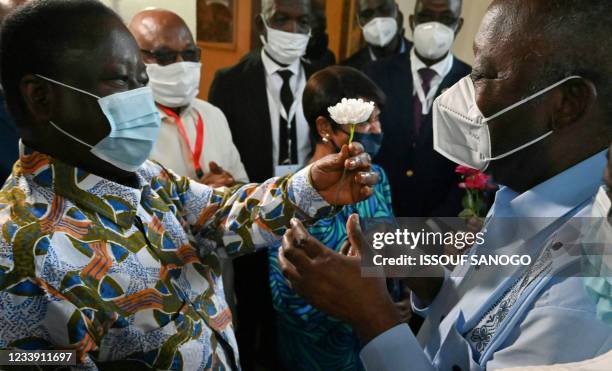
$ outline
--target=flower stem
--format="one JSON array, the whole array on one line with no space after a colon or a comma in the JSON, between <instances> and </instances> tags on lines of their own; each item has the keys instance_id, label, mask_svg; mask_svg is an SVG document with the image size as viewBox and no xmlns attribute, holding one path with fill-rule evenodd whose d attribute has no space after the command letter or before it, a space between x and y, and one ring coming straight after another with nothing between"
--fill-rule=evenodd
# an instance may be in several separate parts
<instances>
[{"instance_id":1,"label":"flower stem","mask_svg":"<svg viewBox=\"0 0 612 371\"><path fill-rule=\"evenodd\" d=\"M342 176L340 180L338 189L336 193L335 202L336 205L338 205L338 201L340 193L344 184L345 179L347 170L346 171L346 166L343 170ZM356 126L356 124L351 124L349 139L348 144L352 143Z\"/></svg>"}]
</instances>

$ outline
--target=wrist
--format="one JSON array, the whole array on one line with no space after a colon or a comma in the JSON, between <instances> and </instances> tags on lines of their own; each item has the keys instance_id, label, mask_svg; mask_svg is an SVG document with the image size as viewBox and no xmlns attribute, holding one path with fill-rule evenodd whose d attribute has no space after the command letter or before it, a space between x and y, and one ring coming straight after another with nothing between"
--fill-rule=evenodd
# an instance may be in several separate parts
<instances>
[{"instance_id":1,"label":"wrist","mask_svg":"<svg viewBox=\"0 0 612 371\"><path fill-rule=\"evenodd\" d=\"M354 321L353 327L363 344L365 344L386 331L396 326L402 322L400 314L396 307L388 297L382 305L374 306L367 312L363 312L364 315Z\"/></svg>"}]
</instances>

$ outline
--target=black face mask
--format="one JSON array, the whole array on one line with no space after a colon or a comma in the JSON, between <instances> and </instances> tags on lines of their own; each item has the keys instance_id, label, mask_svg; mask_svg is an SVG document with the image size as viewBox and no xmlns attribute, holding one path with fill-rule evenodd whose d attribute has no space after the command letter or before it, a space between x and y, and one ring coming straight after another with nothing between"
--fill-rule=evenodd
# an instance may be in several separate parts
<instances>
[{"instance_id":1,"label":"black face mask","mask_svg":"<svg viewBox=\"0 0 612 371\"><path fill-rule=\"evenodd\" d=\"M383 133L378 134L368 133L361 133L355 132L353 138L353 142L359 142L364 148L365 152L369 154L372 158L376 157L382 145ZM335 149L336 153L340 152L341 148L336 145L332 140L331 142Z\"/></svg>"}]
</instances>

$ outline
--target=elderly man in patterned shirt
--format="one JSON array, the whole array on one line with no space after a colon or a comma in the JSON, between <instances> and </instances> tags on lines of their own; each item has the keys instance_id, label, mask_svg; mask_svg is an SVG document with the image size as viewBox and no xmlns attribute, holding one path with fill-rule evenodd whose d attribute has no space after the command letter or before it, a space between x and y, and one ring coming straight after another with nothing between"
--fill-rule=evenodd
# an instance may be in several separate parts
<instances>
[{"instance_id":1,"label":"elderly man in patterned shirt","mask_svg":"<svg viewBox=\"0 0 612 371\"><path fill-rule=\"evenodd\" d=\"M308 223L333 213L336 205L353 203L368 197L378 177L370 171L370 161L357 143L290 176L221 191L178 176L158 164L146 161L159 128L159 118L147 82L147 76L136 42L116 14L96 0L41 0L26 5L7 19L1 32L1 80L6 92L7 103L23 139L20 158L0 195L0 348L75 350L79 369L126 367L126 363L158 369L240 369L230 313L223 294L218 261L212 249L222 244L230 254L246 253L280 238L292 216Z\"/></svg>"}]
</instances>

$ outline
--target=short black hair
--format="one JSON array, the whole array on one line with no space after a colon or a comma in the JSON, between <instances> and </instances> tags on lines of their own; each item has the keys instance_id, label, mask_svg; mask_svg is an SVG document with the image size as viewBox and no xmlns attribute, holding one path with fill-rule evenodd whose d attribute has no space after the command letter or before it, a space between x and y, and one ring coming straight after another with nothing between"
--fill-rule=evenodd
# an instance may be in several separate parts
<instances>
[{"instance_id":1,"label":"short black hair","mask_svg":"<svg viewBox=\"0 0 612 371\"><path fill-rule=\"evenodd\" d=\"M534 66L539 72L539 78L534 81L530 90L535 91L571 75L579 75L590 80L595 84L598 94L605 105L608 123L612 125L612 0L539 0L529 4L536 9L529 12L530 16L527 25L533 29L533 37L540 38L553 47L553 51L542 58L537 58L539 66ZM523 2L516 2L515 7L523 6Z\"/></svg>"},{"instance_id":2,"label":"short black hair","mask_svg":"<svg viewBox=\"0 0 612 371\"><path fill-rule=\"evenodd\" d=\"M343 66L330 66L318 72L311 76L306 85L303 94L302 102L304 114L309 126L311 142L314 145L322 141L317 132L316 121L319 116L326 117L334 131L340 129L340 125L334 122L331 118L328 111L328 107L333 106L340 102L344 98L361 98L365 100L373 101L379 109L384 106L386 99L385 95L381 89L370 79L365 74L354 68Z\"/></svg>"},{"instance_id":3,"label":"short black hair","mask_svg":"<svg viewBox=\"0 0 612 371\"><path fill-rule=\"evenodd\" d=\"M0 79L5 94L7 106L19 125L25 114L25 104L20 94L19 83L26 74L41 74L53 77L60 72L61 60L66 51L74 48L91 49L95 48L95 41L104 36L106 31L100 24L111 18L120 22L120 17L112 10L97 0L39 0L26 3L8 15L1 27L0 36Z\"/></svg>"}]
</instances>

